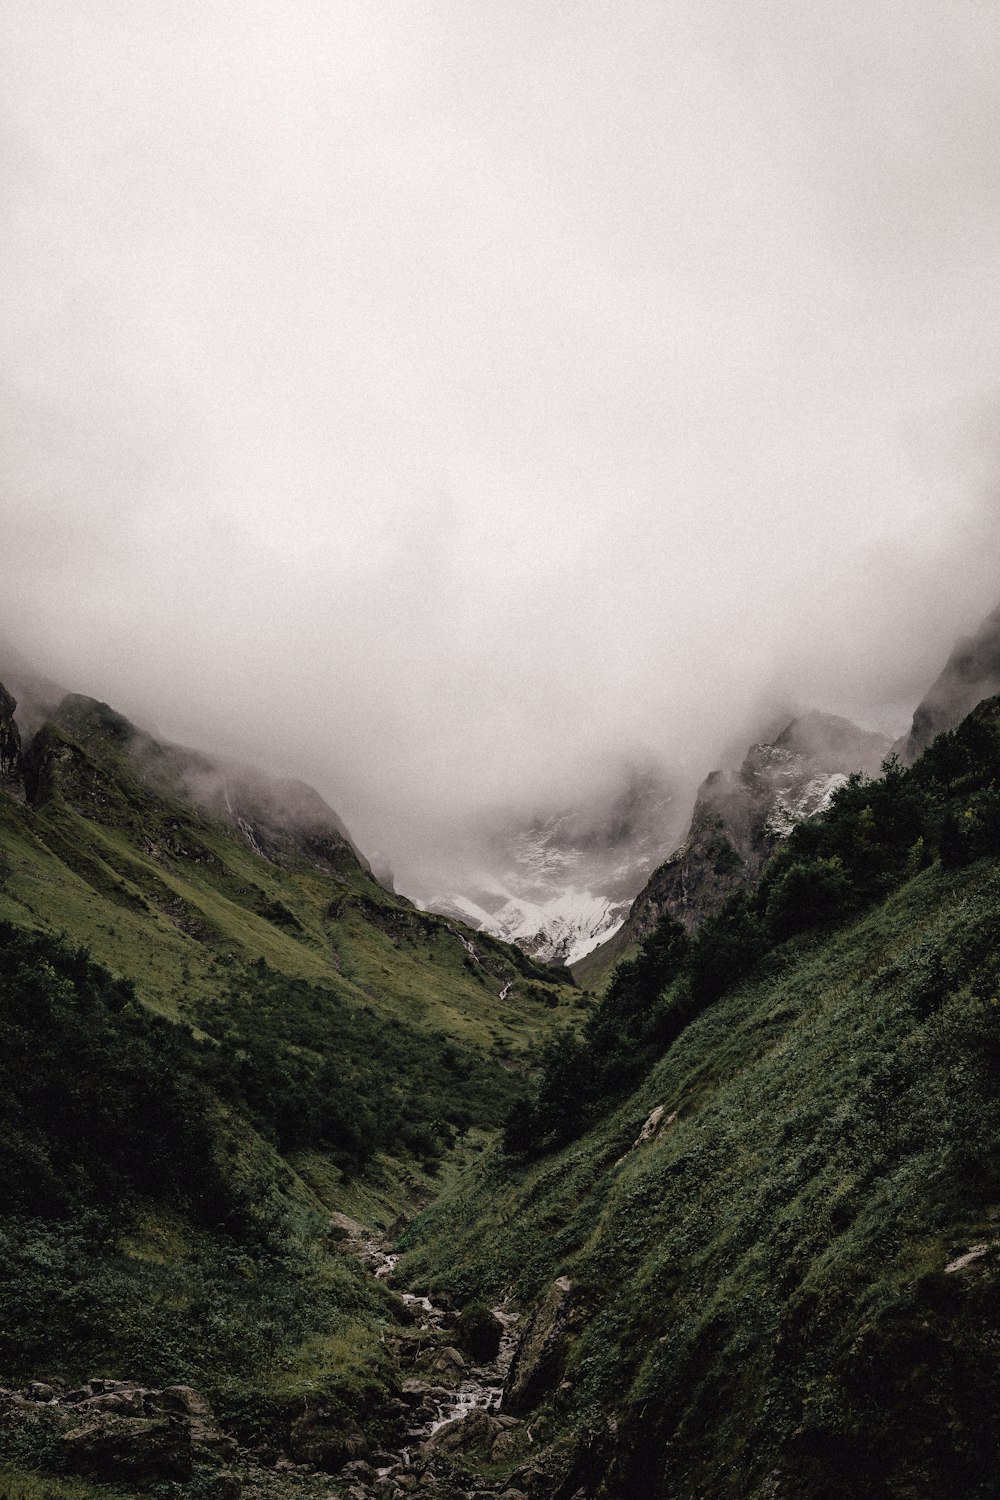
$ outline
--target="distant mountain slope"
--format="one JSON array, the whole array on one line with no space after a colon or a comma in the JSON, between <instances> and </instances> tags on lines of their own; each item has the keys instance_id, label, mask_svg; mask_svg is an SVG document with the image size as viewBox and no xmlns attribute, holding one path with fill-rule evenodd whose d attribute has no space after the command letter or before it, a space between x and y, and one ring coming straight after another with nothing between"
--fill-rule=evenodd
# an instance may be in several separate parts
<instances>
[{"instance_id":1,"label":"distant mountain slope","mask_svg":"<svg viewBox=\"0 0 1000 1500\"><path fill-rule=\"evenodd\" d=\"M431 894L426 902L430 909L452 914L517 946L540 961L571 965L621 927L635 894L677 834L677 808L673 790L658 771L633 769L616 792L595 805L566 809L524 821L511 819L492 829L484 840L486 869L478 872L462 892Z\"/></svg>"},{"instance_id":2,"label":"distant mountain slope","mask_svg":"<svg viewBox=\"0 0 1000 1500\"><path fill-rule=\"evenodd\" d=\"M487 1046L545 1011L528 993L531 985L551 983L553 975L510 947L414 908L376 882L338 817L311 788L160 742L102 703L71 694L21 747L18 766L0 784L0 839L12 873L0 895L0 913L86 941L97 958L139 982L144 998L172 1014L183 1012L192 990L212 991L218 963L266 963L282 973L352 991L360 1001L390 1009L405 1004L412 1015L477 1035Z\"/></svg>"},{"instance_id":3,"label":"distant mountain slope","mask_svg":"<svg viewBox=\"0 0 1000 1500\"><path fill-rule=\"evenodd\" d=\"M981 701L1000 692L1000 607L983 621L974 636L959 640L944 668L915 711L910 732L895 748L907 764L912 763L939 733L954 727Z\"/></svg>"},{"instance_id":4,"label":"distant mountain slope","mask_svg":"<svg viewBox=\"0 0 1000 1500\"><path fill-rule=\"evenodd\" d=\"M773 742L751 746L738 772L714 770L700 786L685 843L657 867L635 899L619 932L575 971L580 984L598 983L619 957L649 934L664 911L672 913L688 929L720 908L728 893L756 879L772 851L796 823L825 807L836 788L855 772L876 773L890 748L889 739L834 715L812 712L791 721Z\"/></svg>"}]
</instances>

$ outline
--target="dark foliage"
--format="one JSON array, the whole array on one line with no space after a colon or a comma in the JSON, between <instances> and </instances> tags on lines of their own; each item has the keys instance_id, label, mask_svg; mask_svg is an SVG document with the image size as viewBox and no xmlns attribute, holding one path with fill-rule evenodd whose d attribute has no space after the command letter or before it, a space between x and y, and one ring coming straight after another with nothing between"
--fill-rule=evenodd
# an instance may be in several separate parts
<instances>
[{"instance_id":1,"label":"dark foliage","mask_svg":"<svg viewBox=\"0 0 1000 1500\"><path fill-rule=\"evenodd\" d=\"M234 977L227 993L196 1005L198 1022L218 1044L203 1054L202 1070L216 1092L246 1113L282 1149L322 1147L345 1172L357 1173L379 1149L406 1150L424 1161L439 1159L456 1135L472 1125L497 1125L507 1076L499 1064L439 1034L380 1019L373 1010L351 1004L330 988L313 985L262 966Z\"/></svg>"},{"instance_id":2,"label":"dark foliage","mask_svg":"<svg viewBox=\"0 0 1000 1500\"><path fill-rule=\"evenodd\" d=\"M6 1210L57 1219L90 1208L119 1212L139 1198L154 1197L181 1205L201 1223L217 1222L235 1208L215 1164L208 1092L197 1076L196 1047L188 1031L139 1007L130 982L115 979L86 953L2 922L0 926L0 1193Z\"/></svg>"},{"instance_id":3,"label":"dark foliage","mask_svg":"<svg viewBox=\"0 0 1000 1500\"><path fill-rule=\"evenodd\" d=\"M579 1038L567 1031L551 1039L543 1053L541 1082L535 1096L517 1101L505 1124L505 1148L516 1154L536 1154L574 1138L607 1102L626 1095L684 1023L679 1007L661 1003L660 996L679 972L689 951L689 940L681 924L667 915L646 939L635 959L618 964L605 996L588 1019Z\"/></svg>"}]
</instances>

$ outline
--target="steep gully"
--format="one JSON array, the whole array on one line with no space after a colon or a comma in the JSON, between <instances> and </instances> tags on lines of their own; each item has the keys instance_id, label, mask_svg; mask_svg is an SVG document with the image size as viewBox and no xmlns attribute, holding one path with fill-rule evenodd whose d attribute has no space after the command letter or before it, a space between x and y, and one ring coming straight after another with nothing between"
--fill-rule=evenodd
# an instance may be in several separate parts
<instances>
[{"instance_id":1,"label":"steep gully","mask_svg":"<svg viewBox=\"0 0 1000 1500\"><path fill-rule=\"evenodd\" d=\"M339 1477L350 1481L352 1500L370 1496L391 1500L406 1494L415 1483L450 1497L484 1497L508 1493L509 1480L494 1484L470 1474L480 1464L531 1450L532 1438L524 1423L501 1412L505 1383L518 1347L521 1319L507 1304L491 1308L499 1345L494 1358L468 1362L450 1340L455 1337L455 1312L419 1292L400 1290L397 1294L413 1323L402 1330L397 1350L401 1370L414 1372L401 1383L402 1399L408 1409L402 1435L397 1447L371 1454L366 1461L349 1463ZM356 1256L375 1279L390 1284L400 1259L373 1235L338 1215L341 1227L347 1231L343 1248Z\"/></svg>"}]
</instances>

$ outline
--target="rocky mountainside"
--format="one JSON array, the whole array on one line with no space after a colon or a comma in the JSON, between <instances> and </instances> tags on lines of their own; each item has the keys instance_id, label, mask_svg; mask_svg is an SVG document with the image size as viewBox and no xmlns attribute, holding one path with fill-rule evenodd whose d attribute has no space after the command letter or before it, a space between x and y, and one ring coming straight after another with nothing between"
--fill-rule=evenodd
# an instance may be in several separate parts
<instances>
[{"instance_id":1,"label":"rocky mountainside","mask_svg":"<svg viewBox=\"0 0 1000 1500\"><path fill-rule=\"evenodd\" d=\"M618 790L598 803L521 821L510 819L491 829L485 838L484 869L475 873L463 894L433 894L420 903L430 909L455 916L477 928L518 945L523 951L544 962L571 965L615 933L623 924L634 896L677 832L677 803L672 789L658 771L633 769Z\"/></svg>"},{"instance_id":2,"label":"rocky mountainside","mask_svg":"<svg viewBox=\"0 0 1000 1500\"><path fill-rule=\"evenodd\" d=\"M606 969L618 956L647 936L667 911L689 929L719 909L730 892L755 880L775 848L797 823L826 807L834 791L854 772L876 774L891 745L888 738L833 715L813 712L791 721L771 743L751 745L738 771L715 770L701 783L686 840L652 875L633 902L625 922L610 943L591 955L590 963Z\"/></svg>"},{"instance_id":3,"label":"rocky mountainside","mask_svg":"<svg viewBox=\"0 0 1000 1500\"><path fill-rule=\"evenodd\" d=\"M1000 692L1000 607L984 620L974 635L958 642L942 671L915 711L910 732L894 748L908 765L912 763L937 735L956 726L979 702Z\"/></svg>"}]
</instances>

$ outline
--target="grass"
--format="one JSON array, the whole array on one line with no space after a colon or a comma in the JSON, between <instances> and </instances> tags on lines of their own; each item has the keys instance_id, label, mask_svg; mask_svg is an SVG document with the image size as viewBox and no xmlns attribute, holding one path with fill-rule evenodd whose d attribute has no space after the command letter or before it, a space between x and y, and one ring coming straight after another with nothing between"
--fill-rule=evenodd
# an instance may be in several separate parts
<instances>
[{"instance_id":1,"label":"grass","mask_svg":"<svg viewBox=\"0 0 1000 1500\"><path fill-rule=\"evenodd\" d=\"M786 1476L788 1495L873 1496L891 1482L923 1495L977 1495L1000 1451L993 1335L998 1306L997 1255L964 1278L944 1276L944 1267L972 1244L998 1241L1000 1117L994 1085L1000 1030L992 933L1000 900L997 863L985 860L961 871L925 870L870 915L828 938L806 937L784 945L765 974L728 995L687 1028L634 1094L574 1145L519 1170L496 1152L445 1193L410 1230L404 1269L412 1279L478 1298L512 1287L529 1302L557 1275L568 1274L577 1286L584 1318L564 1371L574 1393L560 1420L599 1427L611 1411L622 1424L617 1492L661 1497L764 1495L772 1472ZM647 1145L631 1150L645 1116L660 1103L679 1120ZM951 977L943 993L927 1001L928 951L942 956Z\"/></svg>"},{"instance_id":2,"label":"grass","mask_svg":"<svg viewBox=\"0 0 1000 1500\"><path fill-rule=\"evenodd\" d=\"M5 1500L135 1500L118 1487L75 1478L47 1476L25 1470L0 1461L0 1495Z\"/></svg>"}]
</instances>

